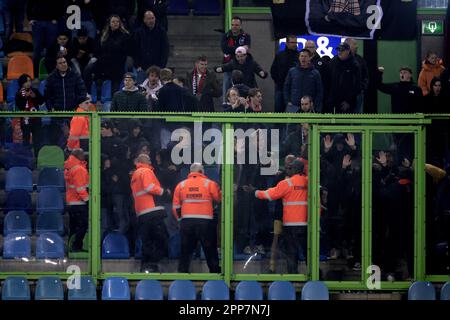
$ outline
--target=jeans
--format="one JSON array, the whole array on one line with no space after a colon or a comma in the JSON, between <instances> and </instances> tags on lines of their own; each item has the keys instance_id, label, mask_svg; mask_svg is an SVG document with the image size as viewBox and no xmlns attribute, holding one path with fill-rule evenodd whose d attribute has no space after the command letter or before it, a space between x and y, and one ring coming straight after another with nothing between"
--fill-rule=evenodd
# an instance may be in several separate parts
<instances>
[{"instance_id":1,"label":"jeans","mask_svg":"<svg viewBox=\"0 0 450 320\"><path fill-rule=\"evenodd\" d=\"M283 91L281 90L275 89L275 97L274 95L275 101L275 110L273 110L277 113L282 113L285 111L285 107Z\"/></svg>"},{"instance_id":2,"label":"jeans","mask_svg":"<svg viewBox=\"0 0 450 320\"><path fill-rule=\"evenodd\" d=\"M81 21L81 25L82 29L83 27L87 30L87 34L89 38L91 38L95 40L97 36L97 30L96 25L94 21ZM76 37L78 33L78 29L74 29L73 31L72 29L72 39Z\"/></svg>"},{"instance_id":3,"label":"jeans","mask_svg":"<svg viewBox=\"0 0 450 320\"><path fill-rule=\"evenodd\" d=\"M25 10L26 0L4 0L4 6L3 10L5 21L5 37L7 41L13 32L13 31L18 32L23 32L23 27L25 15ZM15 31L14 29L15 26Z\"/></svg>"},{"instance_id":4,"label":"jeans","mask_svg":"<svg viewBox=\"0 0 450 320\"><path fill-rule=\"evenodd\" d=\"M39 75L39 64L41 57L42 52L44 48L49 48L55 41L57 37L58 33L58 24L50 21L35 21L32 27L33 46L34 50L33 55L33 59L34 71L35 75Z\"/></svg>"},{"instance_id":5,"label":"jeans","mask_svg":"<svg viewBox=\"0 0 450 320\"><path fill-rule=\"evenodd\" d=\"M231 72L224 72L223 75L223 90L222 88L223 96L223 101L224 103L227 102L226 95L227 91L231 86Z\"/></svg>"}]
</instances>

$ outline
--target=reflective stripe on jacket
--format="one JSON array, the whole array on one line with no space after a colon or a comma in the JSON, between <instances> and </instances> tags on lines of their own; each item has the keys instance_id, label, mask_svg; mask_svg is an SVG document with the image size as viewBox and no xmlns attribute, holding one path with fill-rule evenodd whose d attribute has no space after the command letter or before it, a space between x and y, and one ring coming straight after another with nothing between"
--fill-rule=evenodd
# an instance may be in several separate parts
<instances>
[{"instance_id":1,"label":"reflective stripe on jacket","mask_svg":"<svg viewBox=\"0 0 450 320\"><path fill-rule=\"evenodd\" d=\"M131 188L134 200L136 215L140 215L151 212L159 210L164 210L164 207L155 205L154 195L158 196L162 195L164 191L161 187L159 182L153 171L153 167L149 164L138 163L136 166L137 170L133 174L131 180Z\"/></svg>"},{"instance_id":2,"label":"reflective stripe on jacket","mask_svg":"<svg viewBox=\"0 0 450 320\"><path fill-rule=\"evenodd\" d=\"M64 172L64 176L66 184L66 205L84 205L89 199L88 186L89 188L89 174L86 168L86 162L80 160L72 155L71 154L64 164L65 171Z\"/></svg>"},{"instance_id":3,"label":"reflective stripe on jacket","mask_svg":"<svg viewBox=\"0 0 450 320\"><path fill-rule=\"evenodd\" d=\"M70 129L67 144L68 150L72 150L76 148L80 148L80 139L89 139L89 117L85 116L74 116L70 123ZM85 110L79 107L75 112L85 112Z\"/></svg>"},{"instance_id":4,"label":"reflective stripe on jacket","mask_svg":"<svg viewBox=\"0 0 450 320\"><path fill-rule=\"evenodd\" d=\"M177 220L179 217L176 210L181 208L181 218L190 218L213 219L213 201L220 202L221 200L221 191L217 183L209 179L203 174L197 172L193 172L188 175L188 178L177 185L174 192L173 201L173 213Z\"/></svg>"},{"instance_id":5,"label":"reflective stripe on jacket","mask_svg":"<svg viewBox=\"0 0 450 320\"><path fill-rule=\"evenodd\" d=\"M255 196L260 199L273 200L282 199L283 207L283 226L303 226L307 225L308 197L308 177L298 174L281 181L274 187L267 190L258 190L255 192Z\"/></svg>"}]
</instances>

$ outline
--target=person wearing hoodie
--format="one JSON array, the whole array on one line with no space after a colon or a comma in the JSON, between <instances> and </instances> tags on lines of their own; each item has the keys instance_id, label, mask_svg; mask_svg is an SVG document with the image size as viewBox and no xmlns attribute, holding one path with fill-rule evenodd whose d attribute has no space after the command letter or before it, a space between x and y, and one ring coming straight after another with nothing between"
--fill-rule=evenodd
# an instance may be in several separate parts
<instances>
[{"instance_id":1,"label":"person wearing hoodie","mask_svg":"<svg viewBox=\"0 0 450 320\"><path fill-rule=\"evenodd\" d=\"M258 86L255 78L255 74L264 79L268 76L267 72L263 70L261 66L254 60L252 56L244 46L239 46L235 52L235 56L233 60L225 64L218 66L214 68L215 72L220 73L232 72L234 70L238 70L242 71L244 76L243 83L251 88L257 88ZM225 89L228 90L228 87Z\"/></svg>"},{"instance_id":2,"label":"person wearing hoodie","mask_svg":"<svg viewBox=\"0 0 450 320\"><path fill-rule=\"evenodd\" d=\"M311 52L306 49L301 49L299 56L299 65L290 69L286 77L284 85L284 99L288 109L295 108L298 112L299 108L298 104L299 104L303 96L307 95L312 97L317 112L322 112L323 88L320 74L311 64Z\"/></svg>"},{"instance_id":3,"label":"person wearing hoodie","mask_svg":"<svg viewBox=\"0 0 450 320\"><path fill-rule=\"evenodd\" d=\"M133 157L137 156L137 153L140 145L144 143L148 143L147 139L144 137L142 129L142 124L140 120L135 119L131 119L129 120L128 121L128 130L129 132L127 137L124 141L124 144L129 148L131 156Z\"/></svg>"},{"instance_id":4,"label":"person wearing hoodie","mask_svg":"<svg viewBox=\"0 0 450 320\"><path fill-rule=\"evenodd\" d=\"M377 86L380 91L391 96L391 107L392 113L414 113L420 110L421 103L423 98L421 89L412 82L412 70L408 67L402 67L399 74L400 82L387 84L382 82L382 76L384 72L384 67L378 67L378 73Z\"/></svg>"},{"instance_id":5,"label":"person wearing hoodie","mask_svg":"<svg viewBox=\"0 0 450 320\"><path fill-rule=\"evenodd\" d=\"M438 59L437 54L432 51L428 51L425 59L422 64L422 69L419 75L418 81L418 85L422 90L423 96L429 94L432 89L431 86L431 82L434 77L440 77L445 68L442 64L442 61Z\"/></svg>"},{"instance_id":6,"label":"person wearing hoodie","mask_svg":"<svg viewBox=\"0 0 450 320\"><path fill-rule=\"evenodd\" d=\"M84 151L78 148L73 150L71 154L64 164L64 175L66 186L66 203L68 212L70 217L69 230L69 238L75 236L71 251L81 251L83 247L83 240L88 227L88 208L89 195L88 191L89 183L89 175L84 158Z\"/></svg>"},{"instance_id":7,"label":"person wearing hoodie","mask_svg":"<svg viewBox=\"0 0 450 320\"><path fill-rule=\"evenodd\" d=\"M299 53L297 49L297 37L294 35L288 35L286 39L286 46L284 51L277 53L272 64L270 71L271 76L275 83L275 112L284 112L286 106L284 100L283 91L284 93L284 85L286 77L288 73L291 68L295 67L298 61Z\"/></svg>"},{"instance_id":8,"label":"person wearing hoodie","mask_svg":"<svg viewBox=\"0 0 450 320\"><path fill-rule=\"evenodd\" d=\"M143 112L148 111L147 101L144 96L135 85L136 81L136 77L133 73L127 72L124 76L124 86L121 90L116 92L113 97L111 107L111 111L126 111Z\"/></svg>"}]
</instances>

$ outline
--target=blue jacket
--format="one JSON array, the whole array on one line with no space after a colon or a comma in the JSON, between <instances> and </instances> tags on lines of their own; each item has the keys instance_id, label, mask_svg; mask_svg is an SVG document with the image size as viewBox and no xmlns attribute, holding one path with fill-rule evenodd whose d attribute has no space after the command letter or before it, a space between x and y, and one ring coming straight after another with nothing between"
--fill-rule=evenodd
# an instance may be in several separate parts
<instances>
[{"instance_id":1,"label":"blue jacket","mask_svg":"<svg viewBox=\"0 0 450 320\"><path fill-rule=\"evenodd\" d=\"M315 69L312 66L308 68L301 68L299 65L290 69L287 75L284 86L284 96L286 104L290 102L296 106L300 105L300 100L303 96L307 95L313 98L315 112L322 112L323 90L320 73Z\"/></svg>"}]
</instances>

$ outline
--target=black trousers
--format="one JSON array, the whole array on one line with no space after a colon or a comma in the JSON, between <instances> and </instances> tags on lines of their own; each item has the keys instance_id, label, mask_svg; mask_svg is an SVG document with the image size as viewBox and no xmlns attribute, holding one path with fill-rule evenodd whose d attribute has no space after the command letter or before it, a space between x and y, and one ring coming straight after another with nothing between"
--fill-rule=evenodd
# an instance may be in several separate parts
<instances>
[{"instance_id":1,"label":"black trousers","mask_svg":"<svg viewBox=\"0 0 450 320\"><path fill-rule=\"evenodd\" d=\"M81 250L83 247L83 240L88 228L88 204L84 205L74 205L68 206L68 211L70 219L69 226L69 239L73 235L75 235L75 239L73 243L72 249L77 250Z\"/></svg>"},{"instance_id":2,"label":"black trousers","mask_svg":"<svg viewBox=\"0 0 450 320\"><path fill-rule=\"evenodd\" d=\"M178 271L181 273L188 273L192 256L199 240L204 251L210 273L220 273L221 269L219 265L219 261L217 249L217 237L216 222L212 220L191 218L181 220L180 235L181 233L181 254L179 262Z\"/></svg>"},{"instance_id":3,"label":"black trousers","mask_svg":"<svg viewBox=\"0 0 450 320\"><path fill-rule=\"evenodd\" d=\"M167 253L168 238L169 238L164 219L166 215L165 211L162 210L158 211L152 212L138 216L138 236L142 242L142 256L143 254L142 263L158 263Z\"/></svg>"},{"instance_id":4,"label":"black trousers","mask_svg":"<svg viewBox=\"0 0 450 320\"><path fill-rule=\"evenodd\" d=\"M306 260L307 254L307 241L306 243L307 235L307 226L283 226L283 243L282 247L286 256L288 273L291 274L298 274L298 263L299 253L302 249Z\"/></svg>"}]
</instances>

